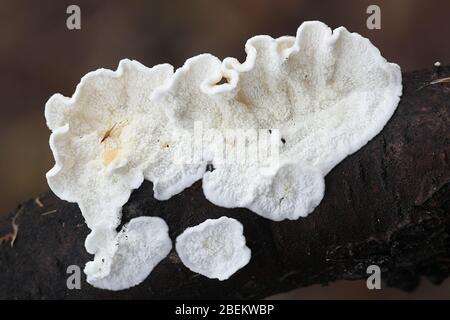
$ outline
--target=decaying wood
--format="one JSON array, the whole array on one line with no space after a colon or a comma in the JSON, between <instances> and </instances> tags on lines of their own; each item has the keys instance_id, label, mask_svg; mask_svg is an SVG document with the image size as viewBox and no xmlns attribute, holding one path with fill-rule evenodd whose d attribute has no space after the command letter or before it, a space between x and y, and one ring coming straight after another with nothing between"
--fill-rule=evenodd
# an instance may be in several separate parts
<instances>
[{"instance_id":1,"label":"decaying wood","mask_svg":"<svg viewBox=\"0 0 450 320\"><path fill-rule=\"evenodd\" d=\"M36 201L30 200L21 206L22 213L16 220L19 230L14 248L4 244L0 248L0 298L66 299L73 298L259 298L298 287L341 279L358 279L367 277L366 268L374 263L380 266L385 284L408 290L414 289L422 275L438 284L450 274L450 83L440 83L417 90L434 79L434 71L421 71L404 74L404 93L397 111L383 131L366 146L340 163L326 178L326 195L319 207L307 218L296 221L273 222L262 218L244 209L227 209L214 206L204 198L200 182L168 201L153 200L152 184L147 182L135 192L123 210L123 221L142 215L153 215L163 217L170 227L170 235L173 240L187 227L224 215L236 218L243 223L248 245L252 251L252 261L228 280L221 282L196 275L183 266L174 251L156 267L144 283L131 289L119 292L112 292L95 289L83 280L81 290L68 290L66 284L68 265L78 265L82 268L92 257L86 253L83 243L88 232L77 205L61 201L50 192L39 197L42 208ZM0 224L0 236L11 231L11 219L16 215L17 210ZM449 77L450 67L440 68L441 77ZM41 214L55 210L55 214Z\"/></svg>"}]
</instances>

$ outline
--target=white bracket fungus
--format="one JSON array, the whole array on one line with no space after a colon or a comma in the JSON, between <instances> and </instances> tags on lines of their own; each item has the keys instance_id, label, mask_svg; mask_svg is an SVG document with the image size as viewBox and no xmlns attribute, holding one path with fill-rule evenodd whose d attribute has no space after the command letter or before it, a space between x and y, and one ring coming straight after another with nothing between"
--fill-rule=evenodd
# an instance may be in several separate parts
<instances>
[{"instance_id":1,"label":"white bracket fungus","mask_svg":"<svg viewBox=\"0 0 450 320\"><path fill-rule=\"evenodd\" d=\"M109 244L109 248L96 255L94 261L88 262L84 270L87 275L87 281L95 287L114 291L121 290L137 285L146 279L156 265L170 253L172 247L172 243L169 237L167 224L161 218L155 217L139 217L131 220L128 224L124 225L122 229L112 241L105 241ZM102 242L105 239L95 239Z\"/></svg>"},{"instance_id":2,"label":"white bracket fungus","mask_svg":"<svg viewBox=\"0 0 450 320\"><path fill-rule=\"evenodd\" d=\"M192 271L213 279L226 280L238 270L245 266L250 261L251 251L246 245L245 237L243 235L243 227L241 223L234 219L226 217L222 217L218 219L209 219L196 226L188 228L176 239L176 250L183 264Z\"/></svg>"},{"instance_id":3,"label":"white bracket fungus","mask_svg":"<svg viewBox=\"0 0 450 320\"><path fill-rule=\"evenodd\" d=\"M209 201L224 207L245 207L264 217L274 220L295 219L306 216L320 203L324 192L324 176L345 157L359 149L380 132L395 111L402 89L400 67L387 62L369 40L342 27L333 31L320 21L304 22L299 28L296 37L287 36L276 39L266 36L257 36L248 40L245 47L247 58L242 64L232 57L221 61L212 55L204 54L188 59L185 64L174 72L172 66L164 64L149 68L135 61L121 60L117 71L100 69L83 77L71 99L55 94L46 104L45 113L48 126L52 131L50 142L56 164L47 174L49 186L61 199L78 203L88 226L92 231L86 242L87 251L98 256L104 256L116 236L115 228L120 224L122 206L128 201L132 190L138 188L145 179L153 182L155 199L166 200L203 178L203 190ZM194 135L196 121L206 130L214 129L217 136L226 136L226 130L277 130L280 138L275 158L228 162L220 161L223 153L253 154L248 150L239 149L243 145L200 134L202 149L193 148L193 161L179 161L187 144L179 139L181 133ZM214 171L206 172L207 164L213 165ZM223 77L228 82L218 84Z\"/></svg>"}]
</instances>

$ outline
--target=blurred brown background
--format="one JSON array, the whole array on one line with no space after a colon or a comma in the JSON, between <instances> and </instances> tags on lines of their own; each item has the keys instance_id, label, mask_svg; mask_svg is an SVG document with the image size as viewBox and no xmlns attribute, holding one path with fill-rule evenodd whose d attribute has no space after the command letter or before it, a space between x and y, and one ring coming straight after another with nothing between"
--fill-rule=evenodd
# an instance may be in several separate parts
<instances>
[{"instance_id":1,"label":"blurred brown background","mask_svg":"<svg viewBox=\"0 0 450 320\"><path fill-rule=\"evenodd\" d=\"M71 96L80 78L89 71L102 67L115 69L121 58L136 59L149 67L166 61L179 68L187 58L200 53L209 52L221 58L232 56L244 61L244 42L253 35L266 34L276 37L283 35L294 35L298 26L305 20L320 20L335 28L342 25L369 38L389 61L398 63L404 71L431 67L435 61L448 62L450 57L450 0L398 0L376 1L352 0L330 1L306 0L263 0L189 1L183 0L167 1L44 1L2 0L0 4L0 86L1 90L0 129L0 215L8 213L20 202L47 190L45 174L54 164L48 145L48 132L43 114L45 101L56 91ZM369 293L362 282L342 282L325 289L315 287L298 291L296 297L380 297L379 293ZM388 290L381 297L446 297L442 289L425 285L412 296ZM71 3L81 7L81 30L67 30L66 25L66 9ZM371 3L381 7L381 30L367 30L366 25L366 9Z\"/></svg>"}]
</instances>

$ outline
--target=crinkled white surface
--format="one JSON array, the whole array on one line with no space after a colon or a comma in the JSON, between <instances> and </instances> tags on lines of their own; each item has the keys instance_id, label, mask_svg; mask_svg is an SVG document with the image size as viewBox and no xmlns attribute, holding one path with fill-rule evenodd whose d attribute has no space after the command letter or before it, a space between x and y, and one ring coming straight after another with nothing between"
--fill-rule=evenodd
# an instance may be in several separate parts
<instances>
[{"instance_id":1,"label":"crinkled white surface","mask_svg":"<svg viewBox=\"0 0 450 320\"><path fill-rule=\"evenodd\" d=\"M116 234L115 228L120 224L122 207L128 200L132 190L138 188L145 179L154 181L155 197L162 200L180 192L201 177L205 169L203 165L196 164L192 165L173 164L171 155L177 147L177 142L171 140L171 130L166 128L168 121L161 105L153 101L151 95L154 89L169 79L173 72L172 66L166 64L148 68L135 61L121 60L117 72L101 69L90 73L83 77L71 99L58 94L51 97L46 105L45 112L48 126L53 131L49 142L57 164L46 175L50 187L61 199L78 203L87 224L91 231L85 243L88 252L96 255L96 259L109 255L111 245Z\"/></svg>"},{"instance_id":2,"label":"crinkled white surface","mask_svg":"<svg viewBox=\"0 0 450 320\"><path fill-rule=\"evenodd\" d=\"M85 272L87 275L87 281L95 287L114 291L126 289L139 284L146 279L146 278L157 264L168 255L172 248L172 244L168 234L168 226L161 218L155 217L139 217L131 220L128 224L124 225L121 231L114 237L113 241L107 241L110 245L109 250L103 252L95 257L94 261L88 262L85 268Z\"/></svg>"},{"instance_id":3,"label":"crinkled white surface","mask_svg":"<svg viewBox=\"0 0 450 320\"><path fill-rule=\"evenodd\" d=\"M192 271L213 279L226 280L238 270L245 266L250 261L251 251L246 245L245 237L243 235L243 227L241 223L234 219L226 217L222 217L218 219L209 219L196 226L188 228L176 239L176 250L183 264Z\"/></svg>"},{"instance_id":4,"label":"crinkled white surface","mask_svg":"<svg viewBox=\"0 0 450 320\"><path fill-rule=\"evenodd\" d=\"M56 164L47 174L48 183L57 196L65 200L78 203L91 233L86 241L87 250L98 257L108 252L121 218L121 208L128 200L132 190L138 188L145 178L153 182L155 199L166 200L203 178L204 193L211 202L224 207L245 207L271 220L296 219L307 215L319 204L324 192L324 176L348 155L358 150L380 132L395 110L402 90L400 67L387 62L369 40L342 27L333 31L321 22L304 22L299 28L296 37L287 36L276 39L266 36L257 36L248 40L245 47L247 58L242 64L233 58L219 59L207 53L190 59L174 73L172 66L165 64L148 68L135 61L121 60L117 71L100 69L84 76L71 99L56 94L47 101L45 112L47 123L52 132L50 143ZM192 163L174 161L184 150L185 144L177 139L175 133L182 130L192 133L196 122L200 122L205 130L211 128L223 132L227 129L277 129L282 140L277 161L271 159L230 163L220 162L218 141L206 139L201 155L198 149L193 157L200 160ZM206 163L211 163L216 170L206 173ZM239 151L234 144L226 146L228 152ZM216 84L224 77L227 83Z\"/></svg>"},{"instance_id":5,"label":"crinkled white surface","mask_svg":"<svg viewBox=\"0 0 450 320\"><path fill-rule=\"evenodd\" d=\"M50 143L56 162L55 166L47 175L48 182L52 190L62 199L78 203L89 227L93 229L97 225L109 224L114 228L120 223L119 212L128 199L132 190L138 188L145 178L155 183L155 197L164 200L181 191L200 178L204 170L202 165L183 165L173 164L171 155L177 147L176 141L171 141L171 128L167 128L168 120L163 110L164 106L154 101L151 96L155 88L167 82L172 74L172 67L166 64L156 66L150 69L135 61L122 60L116 72L102 69L92 72L83 77L72 98L67 98L57 94L51 97L47 103L45 111L48 126L53 132L50 139Z\"/></svg>"},{"instance_id":6,"label":"crinkled white surface","mask_svg":"<svg viewBox=\"0 0 450 320\"><path fill-rule=\"evenodd\" d=\"M280 221L286 219L295 220L301 217L306 217L322 200L325 188L323 174L316 168L300 162L277 163L268 168L258 168L254 167L248 168L244 171L237 171L234 166L225 166L211 172L204 173L203 182L203 188L206 198L219 206L228 207L232 206L245 207L262 216L275 221Z\"/></svg>"},{"instance_id":7,"label":"crinkled white surface","mask_svg":"<svg viewBox=\"0 0 450 320\"><path fill-rule=\"evenodd\" d=\"M386 62L377 48L366 39L341 27L333 31L321 22L306 22L299 27L296 38L284 37L276 39L266 36L256 36L246 42L247 60L241 64L235 58L226 58L222 63L212 55L202 55L189 59L183 67L177 70L171 80L155 90L154 97L166 106L169 116L177 126L190 129L195 121L201 120L205 127L218 128L279 128L284 142L280 148L280 162L296 163L305 167L292 173L296 176L296 185L303 179L315 188L315 192L302 192L297 188L289 189L284 196L268 192L266 180L258 178L263 174L263 167L274 163L219 164L212 159L216 171L205 175L203 179L203 190L210 201L218 205L228 207L246 207L265 217L275 220L296 219L310 212L323 196L319 194L324 177L331 169L348 155L356 151L378 134L395 111L402 90L400 69L398 65ZM215 85L222 77L227 77L228 84ZM261 190L266 195L261 198L255 190ZM303 197L294 200L296 192ZM281 197L285 200L276 204Z\"/></svg>"}]
</instances>

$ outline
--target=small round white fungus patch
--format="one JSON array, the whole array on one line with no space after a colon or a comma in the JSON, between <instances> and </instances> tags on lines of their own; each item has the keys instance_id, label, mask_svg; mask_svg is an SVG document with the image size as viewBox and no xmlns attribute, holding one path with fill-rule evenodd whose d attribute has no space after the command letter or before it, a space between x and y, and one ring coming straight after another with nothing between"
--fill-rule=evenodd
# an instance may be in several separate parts
<instances>
[{"instance_id":1,"label":"small round white fungus patch","mask_svg":"<svg viewBox=\"0 0 450 320\"><path fill-rule=\"evenodd\" d=\"M222 281L227 279L237 271L243 267L250 261L251 253L250 249L246 245L246 241L243 235L243 227L241 223L234 219L226 217L222 217L218 219L209 219L196 226L188 228L176 239L176 250L183 264L192 271L203 275L209 278L215 278Z\"/></svg>"},{"instance_id":2,"label":"small round white fungus patch","mask_svg":"<svg viewBox=\"0 0 450 320\"><path fill-rule=\"evenodd\" d=\"M265 181L258 185L257 195L248 208L262 216L275 221L280 221L286 219L295 220L301 217L305 217L314 210L316 206L320 203L323 197L325 188L324 178L320 171L313 167L300 163L286 163L269 170L260 177Z\"/></svg>"},{"instance_id":3,"label":"small round white fungus patch","mask_svg":"<svg viewBox=\"0 0 450 320\"><path fill-rule=\"evenodd\" d=\"M268 168L249 171L239 171L231 172L230 168L220 168L212 172L207 172L203 178L203 190L206 198L214 204L225 207L245 207L258 214L274 221L281 221L285 219L294 220L306 216L313 211L323 198L325 189L323 174L316 168L299 161L295 162L278 163ZM233 179L226 179L226 177L233 177Z\"/></svg>"},{"instance_id":4,"label":"small round white fungus patch","mask_svg":"<svg viewBox=\"0 0 450 320\"><path fill-rule=\"evenodd\" d=\"M155 217L137 217L126 224L118 234L109 249L97 253L94 260L87 263L85 270L88 282L95 287L114 291L126 289L139 284L146 279L156 265L170 253L172 244L168 234L168 226L161 218Z\"/></svg>"}]
</instances>

